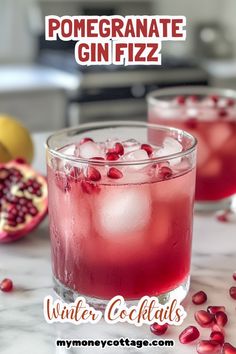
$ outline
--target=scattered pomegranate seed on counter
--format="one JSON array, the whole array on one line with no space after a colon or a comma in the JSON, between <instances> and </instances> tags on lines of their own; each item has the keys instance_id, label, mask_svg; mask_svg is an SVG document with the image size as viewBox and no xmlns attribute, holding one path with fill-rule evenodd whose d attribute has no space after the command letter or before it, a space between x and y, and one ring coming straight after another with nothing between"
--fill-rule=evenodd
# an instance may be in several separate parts
<instances>
[{"instance_id":1,"label":"scattered pomegranate seed on counter","mask_svg":"<svg viewBox=\"0 0 236 354\"><path fill-rule=\"evenodd\" d=\"M207 300L207 296L205 292L204 291L200 291L196 293L192 296L192 301L195 305L199 305L205 303Z\"/></svg>"},{"instance_id":2,"label":"scattered pomegranate seed on counter","mask_svg":"<svg viewBox=\"0 0 236 354\"><path fill-rule=\"evenodd\" d=\"M212 331L210 335L210 340L212 340L217 342L222 345L223 345L224 341L224 334L222 332L216 331Z\"/></svg>"},{"instance_id":3,"label":"scattered pomegranate seed on counter","mask_svg":"<svg viewBox=\"0 0 236 354\"><path fill-rule=\"evenodd\" d=\"M207 309L207 311L211 314L215 315L216 313L220 311L225 312L226 310L225 306L208 306Z\"/></svg>"},{"instance_id":4,"label":"scattered pomegranate seed on counter","mask_svg":"<svg viewBox=\"0 0 236 354\"><path fill-rule=\"evenodd\" d=\"M214 320L214 315L213 315L208 312L204 310L200 310L196 312L194 316L197 323L202 327L208 327L212 325Z\"/></svg>"},{"instance_id":5,"label":"scattered pomegranate seed on counter","mask_svg":"<svg viewBox=\"0 0 236 354\"><path fill-rule=\"evenodd\" d=\"M224 343L223 348L222 354L236 354L236 347L234 347L229 343Z\"/></svg>"},{"instance_id":6,"label":"scattered pomegranate seed on counter","mask_svg":"<svg viewBox=\"0 0 236 354\"><path fill-rule=\"evenodd\" d=\"M180 343L185 344L187 344L199 338L200 334L199 330L194 326L189 326L183 330L179 336L179 339Z\"/></svg>"},{"instance_id":7,"label":"scattered pomegranate seed on counter","mask_svg":"<svg viewBox=\"0 0 236 354\"><path fill-rule=\"evenodd\" d=\"M220 354L221 346L219 343L213 340L202 340L198 343L197 348L197 353L200 354Z\"/></svg>"},{"instance_id":8,"label":"scattered pomegranate seed on counter","mask_svg":"<svg viewBox=\"0 0 236 354\"><path fill-rule=\"evenodd\" d=\"M12 291L13 287L13 283L12 280L11 280L7 278L6 278L2 280L0 284L0 290L4 292L8 292Z\"/></svg>"},{"instance_id":9,"label":"scattered pomegranate seed on counter","mask_svg":"<svg viewBox=\"0 0 236 354\"><path fill-rule=\"evenodd\" d=\"M161 325L157 323L153 323L150 327L151 332L156 335L161 335L165 334L169 326L170 325L166 324Z\"/></svg>"},{"instance_id":10,"label":"scattered pomegranate seed on counter","mask_svg":"<svg viewBox=\"0 0 236 354\"><path fill-rule=\"evenodd\" d=\"M220 311L216 313L215 316L215 320L216 324L220 326L220 327L224 327L227 323L228 322L228 318L226 314L224 313L226 312Z\"/></svg>"},{"instance_id":11,"label":"scattered pomegranate seed on counter","mask_svg":"<svg viewBox=\"0 0 236 354\"><path fill-rule=\"evenodd\" d=\"M232 299L233 298L235 301L236 299L236 286L232 286L229 290L229 293Z\"/></svg>"},{"instance_id":12,"label":"scattered pomegranate seed on counter","mask_svg":"<svg viewBox=\"0 0 236 354\"><path fill-rule=\"evenodd\" d=\"M223 222L228 222L229 220L228 215L228 211L220 211L216 213L216 217L218 221Z\"/></svg>"},{"instance_id":13,"label":"scattered pomegranate seed on counter","mask_svg":"<svg viewBox=\"0 0 236 354\"><path fill-rule=\"evenodd\" d=\"M214 323L211 329L212 329L212 332L219 332L223 334L225 337L225 332L223 328L224 327L219 326L218 324Z\"/></svg>"},{"instance_id":14,"label":"scattered pomegranate seed on counter","mask_svg":"<svg viewBox=\"0 0 236 354\"><path fill-rule=\"evenodd\" d=\"M236 281L236 271L235 271L232 276L235 281Z\"/></svg>"}]
</instances>

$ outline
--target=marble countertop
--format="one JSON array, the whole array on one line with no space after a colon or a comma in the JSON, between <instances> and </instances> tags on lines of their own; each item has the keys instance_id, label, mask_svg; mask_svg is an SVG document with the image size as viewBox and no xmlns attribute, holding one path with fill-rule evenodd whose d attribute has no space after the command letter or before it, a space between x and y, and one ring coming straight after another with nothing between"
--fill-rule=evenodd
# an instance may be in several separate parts
<instances>
[{"instance_id":1,"label":"marble countertop","mask_svg":"<svg viewBox=\"0 0 236 354\"><path fill-rule=\"evenodd\" d=\"M235 223L220 223L216 221L214 215L195 215L194 222L193 253L192 257L191 288L190 293L184 304L188 316L181 327L172 327L164 338L173 338L176 342L175 348L169 349L152 348L154 349L116 348L101 349L97 348L76 348L69 350L62 348L56 348L55 343L56 338L77 339L113 339L123 337L127 337L131 339L155 339L160 338L151 334L148 326L137 327L127 324L121 324L109 325L102 321L95 325L85 324L79 326L64 324L49 324L45 322L43 314L43 298L47 295L53 295L51 276L50 246L47 220L34 232L18 242L0 246L0 277L10 277L14 282L15 290L11 293L0 293L0 354L46 354L79 353L129 353L172 353L176 354L196 353L194 345L181 345L178 341L178 336L182 329L191 324L195 324L193 317L196 307L191 304L191 294L199 290L205 290L209 299L206 305L225 305L229 313L229 323L226 328L227 335L226 339L236 346L235 334L236 330L236 302L229 297L228 290L233 283L232 274L236 267L236 240ZM45 133L35 136L36 146L36 157L35 162L36 168L43 170L44 153L43 144ZM209 338L209 329L201 330L203 340Z\"/></svg>"}]
</instances>

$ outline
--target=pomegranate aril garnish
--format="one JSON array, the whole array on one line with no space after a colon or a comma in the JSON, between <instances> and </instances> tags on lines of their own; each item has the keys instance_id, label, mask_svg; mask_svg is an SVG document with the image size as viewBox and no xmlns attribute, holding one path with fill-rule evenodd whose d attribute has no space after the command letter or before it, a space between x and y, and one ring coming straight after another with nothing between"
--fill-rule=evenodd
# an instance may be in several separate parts
<instances>
[{"instance_id":1,"label":"pomegranate aril garnish","mask_svg":"<svg viewBox=\"0 0 236 354\"><path fill-rule=\"evenodd\" d=\"M116 143L115 144L115 151L118 155L122 156L124 153L124 148L122 144L118 142Z\"/></svg>"},{"instance_id":2,"label":"pomegranate aril garnish","mask_svg":"<svg viewBox=\"0 0 236 354\"><path fill-rule=\"evenodd\" d=\"M228 116L228 111L227 110L222 108L222 110L221 108L218 112L219 117L223 118Z\"/></svg>"},{"instance_id":3,"label":"pomegranate aril garnish","mask_svg":"<svg viewBox=\"0 0 236 354\"><path fill-rule=\"evenodd\" d=\"M13 287L13 283L12 280L11 280L7 278L3 279L0 283L0 290L4 292L8 292L12 291Z\"/></svg>"},{"instance_id":4,"label":"pomegranate aril garnish","mask_svg":"<svg viewBox=\"0 0 236 354\"><path fill-rule=\"evenodd\" d=\"M228 318L226 314L224 313L226 312L221 311L217 311L219 312L216 312L215 316L215 320L216 324L220 326L220 327L224 327L228 321Z\"/></svg>"},{"instance_id":5,"label":"pomegranate aril garnish","mask_svg":"<svg viewBox=\"0 0 236 354\"><path fill-rule=\"evenodd\" d=\"M172 168L166 167L168 166L164 166L160 168L158 172L159 176L164 180L165 180L171 177L173 173L171 169Z\"/></svg>"},{"instance_id":6,"label":"pomegranate aril garnish","mask_svg":"<svg viewBox=\"0 0 236 354\"><path fill-rule=\"evenodd\" d=\"M110 161L114 161L119 159L119 155L115 152L107 152L106 155L106 160Z\"/></svg>"},{"instance_id":7,"label":"pomegranate aril garnish","mask_svg":"<svg viewBox=\"0 0 236 354\"><path fill-rule=\"evenodd\" d=\"M208 306L207 308L207 312L208 312L213 315L214 315L218 312L220 311L225 312L226 310L225 306Z\"/></svg>"},{"instance_id":8,"label":"pomegranate aril garnish","mask_svg":"<svg viewBox=\"0 0 236 354\"><path fill-rule=\"evenodd\" d=\"M210 339L217 342L222 345L224 342L224 334L222 332L216 331L212 331L210 335Z\"/></svg>"},{"instance_id":9,"label":"pomegranate aril garnish","mask_svg":"<svg viewBox=\"0 0 236 354\"><path fill-rule=\"evenodd\" d=\"M101 175L99 171L95 168L91 166L88 166L87 175L88 179L94 182L96 182L100 180L101 179Z\"/></svg>"},{"instance_id":10,"label":"pomegranate aril garnish","mask_svg":"<svg viewBox=\"0 0 236 354\"><path fill-rule=\"evenodd\" d=\"M236 300L236 286L232 286L229 290L229 293L232 299Z\"/></svg>"},{"instance_id":11,"label":"pomegranate aril garnish","mask_svg":"<svg viewBox=\"0 0 236 354\"><path fill-rule=\"evenodd\" d=\"M197 102L198 100L198 96L194 95L192 95L188 97L189 100L193 102Z\"/></svg>"},{"instance_id":12,"label":"pomegranate aril garnish","mask_svg":"<svg viewBox=\"0 0 236 354\"><path fill-rule=\"evenodd\" d=\"M198 354L220 354L221 349L221 345L217 342L213 340L201 340L198 344L196 349Z\"/></svg>"},{"instance_id":13,"label":"pomegranate aril garnish","mask_svg":"<svg viewBox=\"0 0 236 354\"><path fill-rule=\"evenodd\" d=\"M99 186L88 180L82 180L81 183L81 187L84 193L88 194L99 193L100 189Z\"/></svg>"},{"instance_id":14,"label":"pomegranate aril garnish","mask_svg":"<svg viewBox=\"0 0 236 354\"><path fill-rule=\"evenodd\" d=\"M236 347L233 346L229 343L224 343L222 351L222 354L236 354Z\"/></svg>"},{"instance_id":15,"label":"pomegranate aril garnish","mask_svg":"<svg viewBox=\"0 0 236 354\"><path fill-rule=\"evenodd\" d=\"M213 315L208 312L204 310L200 310L195 313L195 319L198 324L203 327L210 327L214 320L214 315Z\"/></svg>"},{"instance_id":16,"label":"pomegranate aril garnish","mask_svg":"<svg viewBox=\"0 0 236 354\"><path fill-rule=\"evenodd\" d=\"M207 296L205 292L204 291L200 291L196 293L192 296L192 301L195 305L199 305L205 303L207 300Z\"/></svg>"},{"instance_id":17,"label":"pomegranate aril garnish","mask_svg":"<svg viewBox=\"0 0 236 354\"><path fill-rule=\"evenodd\" d=\"M95 141L91 138L87 137L86 137L82 139L81 138L80 145L81 145L85 143L86 142L90 142L88 141L93 142Z\"/></svg>"},{"instance_id":18,"label":"pomegranate aril garnish","mask_svg":"<svg viewBox=\"0 0 236 354\"><path fill-rule=\"evenodd\" d=\"M176 98L176 102L180 105L184 105L186 100L187 99L183 96L177 96Z\"/></svg>"},{"instance_id":19,"label":"pomegranate aril garnish","mask_svg":"<svg viewBox=\"0 0 236 354\"><path fill-rule=\"evenodd\" d=\"M218 103L219 100L219 96L217 95L211 95L210 98L215 104Z\"/></svg>"},{"instance_id":20,"label":"pomegranate aril garnish","mask_svg":"<svg viewBox=\"0 0 236 354\"><path fill-rule=\"evenodd\" d=\"M123 173L119 170L117 168L111 167L113 168L110 168L107 174L108 177L114 179L119 179L123 177Z\"/></svg>"},{"instance_id":21,"label":"pomegranate aril garnish","mask_svg":"<svg viewBox=\"0 0 236 354\"><path fill-rule=\"evenodd\" d=\"M236 281L236 271L235 271L232 276L235 281Z\"/></svg>"},{"instance_id":22,"label":"pomegranate aril garnish","mask_svg":"<svg viewBox=\"0 0 236 354\"><path fill-rule=\"evenodd\" d=\"M227 100L227 106L230 107L234 106L235 104L235 100L230 98Z\"/></svg>"},{"instance_id":23,"label":"pomegranate aril garnish","mask_svg":"<svg viewBox=\"0 0 236 354\"><path fill-rule=\"evenodd\" d=\"M198 123L198 119L196 118L190 117L192 118L188 118L186 121L186 126L190 129L195 129L197 127Z\"/></svg>"},{"instance_id":24,"label":"pomegranate aril garnish","mask_svg":"<svg viewBox=\"0 0 236 354\"><path fill-rule=\"evenodd\" d=\"M141 149L146 151L149 157L152 153L153 151L153 148L148 144L142 144L141 147Z\"/></svg>"},{"instance_id":25,"label":"pomegranate aril garnish","mask_svg":"<svg viewBox=\"0 0 236 354\"><path fill-rule=\"evenodd\" d=\"M170 325L166 324L161 325L157 323L153 323L150 327L151 332L156 335L161 335L165 334L169 326Z\"/></svg>"},{"instance_id":26,"label":"pomegranate aril garnish","mask_svg":"<svg viewBox=\"0 0 236 354\"><path fill-rule=\"evenodd\" d=\"M179 336L179 341L183 344L187 344L199 338L200 334L199 330L194 326L189 326L183 330Z\"/></svg>"}]
</instances>

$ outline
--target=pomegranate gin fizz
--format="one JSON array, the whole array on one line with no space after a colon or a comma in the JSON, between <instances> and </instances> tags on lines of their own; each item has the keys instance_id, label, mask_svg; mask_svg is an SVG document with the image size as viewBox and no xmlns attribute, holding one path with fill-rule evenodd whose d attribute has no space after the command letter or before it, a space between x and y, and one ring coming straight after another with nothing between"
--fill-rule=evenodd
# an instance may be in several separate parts
<instances>
[{"instance_id":1,"label":"pomegranate gin fizz","mask_svg":"<svg viewBox=\"0 0 236 354\"><path fill-rule=\"evenodd\" d=\"M83 295L91 306L102 308L114 296L121 295L131 304L146 295L159 297L162 304L174 297L181 301L186 295L188 290L191 253L193 203L195 186L195 163L196 141L190 134L178 129L142 123L120 122L110 122L97 124L88 124L56 133L47 140L47 152L50 226L54 287L57 294L66 301L74 301L77 296ZM149 144L148 137L155 132L156 144Z\"/></svg>"},{"instance_id":2,"label":"pomegranate gin fizz","mask_svg":"<svg viewBox=\"0 0 236 354\"><path fill-rule=\"evenodd\" d=\"M204 87L177 87L173 88L158 90L153 92L148 95L148 119L150 123L169 125L186 130L197 138L198 144L197 172L196 189L196 199L198 206L211 209L220 207L219 203L236 194L236 92L231 90L227 90Z\"/></svg>"}]
</instances>

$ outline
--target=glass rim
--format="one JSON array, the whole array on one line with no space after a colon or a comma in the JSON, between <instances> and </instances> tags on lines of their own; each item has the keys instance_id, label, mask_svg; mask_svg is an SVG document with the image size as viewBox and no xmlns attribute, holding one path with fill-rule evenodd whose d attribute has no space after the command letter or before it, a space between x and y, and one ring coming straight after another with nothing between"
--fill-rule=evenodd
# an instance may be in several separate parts
<instances>
[{"instance_id":1,"label":"glass rim","mask_svg":"<svg viewBox=\"0 0 236 354\"><path fill-rule=\"evenodd\" d=\"M173 86L169 88L165 88L157 89L148 93L146 96L146 101L149 103L154 104L158 102L162 103L163 106L165 103L169 106L169 102L162 99L163 96L174 95L178 94L179 95L197 95L201 96L205 94L214 94L218 95L222 97L230 98L234 98L236 101L236 90L225 88L220 88L211 86L195 85L197 86L191 85L183 85L181 86ZM211 109L211 107L208 108Z\"/></svg>"},{"instance_id":2,"label":"glass rim","mask_svg":"<svg viewBox=\"0 0 236 354\"><path fill-rule=\"evenodd\" d=\"M112 121L94 122L82 124L80 125L59 130L51 134L47 139L45 145L47 151L48 151L55 157L69 161L75 163L82 163L88 164L88 163L99 166L109 165L114 166L141 165L141 164L156 163L164 162L164 161L182 157L188 155L196 150L197 143L197 139L192 135L184 130L176 128L170 126L166 126L157 124L152 124L144 122L134 121L120 121L116 120ZM94 130L103 128L114 128L117 127L134 127L158 129L164 131L170 131L182 134L186 137L191 141L191 146L185 150L180 152L160 157L131 161L120 161L114 160L114 161L91 159L93 158L84 158L67 155L55 149L50 146L50 141L51 139L60 137L61 135L65 135L69 133L76 132L81 133L86 132L89 130Z\"/></svg>"}]
</instances>

